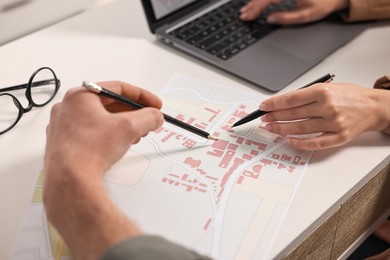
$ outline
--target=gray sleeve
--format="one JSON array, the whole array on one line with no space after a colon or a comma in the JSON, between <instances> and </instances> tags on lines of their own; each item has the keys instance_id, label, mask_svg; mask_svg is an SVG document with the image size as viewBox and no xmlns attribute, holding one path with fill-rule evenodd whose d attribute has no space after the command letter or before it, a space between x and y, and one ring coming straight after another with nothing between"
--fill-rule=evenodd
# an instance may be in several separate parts
<instances>
[{"instance_id":1,"label":"gray sleeve","mask_svg":"<svg viewBox=\"0 0 390 260\"><path fill-rule=\"evenodd\" d=\"M150 260L154 259L163 260L210 260L211 258L201 255L184 247L171 242L163 238L156 236L143 235L132 238L124 240L114 245L105 252L101 258L101 260L113 260L134 259Z\"/></svg>"}]
</instances>

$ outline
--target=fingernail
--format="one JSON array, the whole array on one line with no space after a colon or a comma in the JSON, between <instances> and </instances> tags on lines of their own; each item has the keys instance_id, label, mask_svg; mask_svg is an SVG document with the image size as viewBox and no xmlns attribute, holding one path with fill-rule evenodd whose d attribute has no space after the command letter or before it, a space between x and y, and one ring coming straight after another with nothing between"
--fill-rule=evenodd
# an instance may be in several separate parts
<instances>
[{"instance_id":1,"label":"fingernail","mask_svg":"<svg viewBox=\"0 0 390 260\"><path fill-rule=\"evenodd\" d=\"M265 111L267 111L268 107L266 104L262 103L261 105L260 103L259 109Z\"/></svg>"},{"instance_id":2,"label":"fingernail","mask_svg":"<svg viewBox=\"0 0 390 260\"><path fill-rule=\"evenodd\" d=\"M273 128L271 123L270 125L269 123L265 125L265 127L268 131L272 132Z\"/></svg>"},{"instance_id":3,"label":"fingernail","mask_svg":"<svg viewBox=\"0 0 390 260\"><path fill-rule=\"evenodd\" d=\"M267 18L267 22L272 24L277 22L274 16L268 16Z\"/></svg>"},{"instance_id":4,"label":"fingernail","mask_svg":"<svg viewBox=\"0 0 390 260\"><path fill-rule=\"evenodd\" d=\"M269 116L265 115L264 114L261 118L262 121L264 122L268 122L269 120Z\"/></svg>"},{"instance_id":5,"label":"fingernail","mask_svg":"<svg viewBox=\"0 0 390 260\"><path fill-rule=\"evenodd\" d=\"M240 16L240 19L244 20L247 19L247 14L246 13L242 13Z\"/></svg>"}]
</instances>

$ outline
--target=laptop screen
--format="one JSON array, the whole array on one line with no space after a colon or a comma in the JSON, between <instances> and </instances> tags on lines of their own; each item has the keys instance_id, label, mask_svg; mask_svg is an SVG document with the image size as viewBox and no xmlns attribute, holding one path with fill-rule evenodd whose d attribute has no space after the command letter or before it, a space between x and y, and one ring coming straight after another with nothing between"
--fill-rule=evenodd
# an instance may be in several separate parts
<instances>
[{"instance_id":1,"label":"laptop screen","mask_svg":"<svg viewBox=\"0 0 390 260\"><path fill-rule=\"evenodd\" d=\"M151 0L151 2L155 17L157 20L160 19L185 6L198 0Z\"/></svg>"}]
</instances>

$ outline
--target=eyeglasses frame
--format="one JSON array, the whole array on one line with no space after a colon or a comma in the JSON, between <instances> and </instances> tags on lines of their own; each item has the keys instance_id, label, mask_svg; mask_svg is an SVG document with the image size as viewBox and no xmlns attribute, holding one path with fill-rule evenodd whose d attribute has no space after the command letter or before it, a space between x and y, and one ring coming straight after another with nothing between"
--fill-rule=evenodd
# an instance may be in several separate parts
<instances>
[{"instance_id":1,"label":"eyeglasses frame","mask_svg":"<svg viewBox=\"0 0 390 260\"><path fill-rule=\"evenodd\" d=\"M4 88L0 88L0 96L6 95L12 98L15 105L19 110L18 117L12 125L4 130L0 131L0 135L12 129L20 120L24 113L31 111L33 107L42 107L49 103L56 95L61 85L60 81L57 77L54 71L49 67L39 67L30 77L28 83ZM54 92L52 96L49 100L44 103L40 104L35 103L33 99L32 100L31 88L54 83L53 82L53 79L44 80L33 82L34 79L37 74L44 69L48 69L53 73L54 77L55 88ZM26 89L25 96L28 102L28 106L25 108L21 105L20 101L13 95L9 93L1 93L4 92L12 91L21 89Z\"/></svg>"}]
</instances>

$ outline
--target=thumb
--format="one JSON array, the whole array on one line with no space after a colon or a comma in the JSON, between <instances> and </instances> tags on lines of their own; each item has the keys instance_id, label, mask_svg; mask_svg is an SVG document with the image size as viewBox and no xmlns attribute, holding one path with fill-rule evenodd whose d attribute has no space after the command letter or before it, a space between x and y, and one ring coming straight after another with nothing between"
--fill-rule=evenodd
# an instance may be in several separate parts
<instances>
[{"instance_id":1,"label":"thumb","mask_svg":"<svg viewBox=\"0 0 390 260\"><path fill-rule=\"evenodd\" d=\"M271 14L267 17L267 21L270 23L275 23L284 25L295 24L300 24L307 23L313 20L314 20L313 15L310 9L308 8L304 8L302 9L298 9L290 11L276 12L275 12Z\"/></svg>"}]
</instances>

